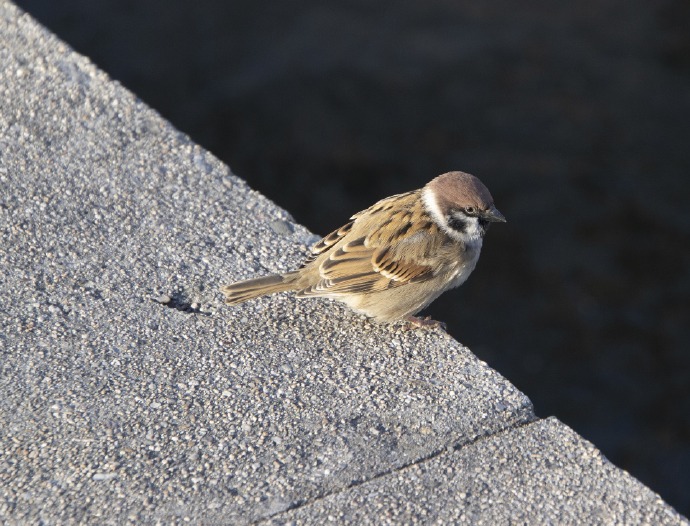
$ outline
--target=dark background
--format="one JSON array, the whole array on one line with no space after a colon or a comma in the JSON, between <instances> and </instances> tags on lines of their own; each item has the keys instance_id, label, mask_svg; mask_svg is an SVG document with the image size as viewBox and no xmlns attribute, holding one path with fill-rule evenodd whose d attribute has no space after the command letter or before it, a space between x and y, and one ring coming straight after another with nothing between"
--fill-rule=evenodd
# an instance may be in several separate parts
<instances>
[{"instance_id":1,"label":"dark background","mask_svg":"<svg viewBox=\"0 0 690 526\"><path fill-rule=\"evenodd\" d=\"M486 183L509 223L491 228L478 269L466 285L436 301L429 313L447 322L451 333L530 396L540 416L555 415L601 448L610 459L653 488L682 513L690 515L690 213L690 2L684 0L509 1L505 0L324 1L133 0L25 0L17 3L231 166L232 170L316 232L323 235L381 197L421 186L438 173L459 169L476 174Z\"/></svg>"}]
</instances>

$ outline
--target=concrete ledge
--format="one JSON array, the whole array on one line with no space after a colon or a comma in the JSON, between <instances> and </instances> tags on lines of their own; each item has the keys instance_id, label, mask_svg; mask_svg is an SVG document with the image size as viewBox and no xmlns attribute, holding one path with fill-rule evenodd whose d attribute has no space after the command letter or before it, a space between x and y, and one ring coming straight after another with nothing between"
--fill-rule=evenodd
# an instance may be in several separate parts
<instances>
[{"instance_id":1,"label":"concrete ledge","mask_svg":"<svg viewBox=\"0 0 690 526\"><path fill-rule=\"evenodd\" d=\"M350 503L371 489L398 497L376 503L375 514L419 520L467 507L476 523L502 517L547 522L554 516L584 522L603 517L600 487L605 491L614 520L650 516L658 524L677 524L684 520L642 485L610 465L565 426L536 420L529 400L463 346L441 332L402 331L399 326L379 327L327 300L300 301L283 294L230 309L222 305L218 284L258 273L286 270L299 262L314 237L279 208L249 188L227 168L6 0L0 3L0 249L2 304L0 308L0 496L0 521L13 523L42 522L116 523L141 522L246 523L263 519L320 522L324 513L356 518ZM423 508L405 505L405 487L421 469L437 482ZM499 488L528 487L521 498L501 501L495 491L455 492L468 478L468 468L476 480L494 480ZM561 511L573 503L573 513L556 515L538 503L558 500ZM555 460L536 464L531 476L525 460L530 456Z\"/></svg>"},{"instance_id":2,"label":"concrete ledge","mask_svg":"<svg viewBox=\"0 0 690 526\"><path fill-rule=\"evenodd\" d=\"M596 448L557 420L550 418L494 435L443 453L433 458L360 485L345 492L340 492L280 516L274 523L286 522L324 524L329 522L363 524L666 524L679 522L679 516L654 493L641 485L637 480L609 463Z\"/></svg>"}]
</instances>

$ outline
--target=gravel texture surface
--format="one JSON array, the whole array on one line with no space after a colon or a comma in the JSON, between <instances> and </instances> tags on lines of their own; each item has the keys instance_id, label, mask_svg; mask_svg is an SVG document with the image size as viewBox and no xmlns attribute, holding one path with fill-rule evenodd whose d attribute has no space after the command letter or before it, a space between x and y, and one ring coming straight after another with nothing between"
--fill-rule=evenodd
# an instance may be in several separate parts
<instances>
[{"instance_id":1,"label":"gravel texture surface","mask_svg":"<svg viewBox=\"0 0 690 526\"><path fill-rule=\"evenodd\" d=\"M476 272L458 292L442 295L426 312L448 323L448 331L530 397L539 415L554 415L600 448L605 455L659 493L686 515L690 515L690 358L690 177L690 2L683 0L522 1L518 10L513 0L420 0L394 3L308 0L264 3L253 0L163 0L143 2L112 0L14 0L36 18L224 162L254 188L293 214L297 222L322 235L341 225L346 217L384 196L420 186L437 174L455 168L476 174L486 183L508 223L491 229Z\"/></svg>"},{"instance_id":2,"label":"gravel texture surface","mask_svg":"<svg viewBox=\"0 0 690 526\"><path fill-rule=\"evenodd\" d=\"M0 378L1 518L21 521L198 519L253 520L417 461L450 446L466 443L535 418L527 398L443 332L407 331L401 326L380 327L328 301L298 301L286 294L231 308L224 307L217 286L226 281L297 266L314 237L283 211L245 185L221 163L194 144L126 91L6 2L0 5L0 89L4 103L0 117L0 260L3 303L0 309L1 374Z\"/></svg>"},{"instance_id":3,"label":"gravel texture surface","mask_svg":"<svg viewBox=\"0 0 690 526\"><path fill-rule=\"evenodd\" d=\"M475 443L443 453L426 462L417 464L363 484L346 492L337 493L281 516L274 523L353 524L546 524L569 525L594 524L681 524L683 520L655 494L625 472L616 468L591 444L553 417L480 440Z\"/></svg>"},{"instance_id":4,"label":"gravel texture surface","mask_svg":"<svg viewBox=\"0 0 690 526\"><path fill-rule=\"evenodd\" d=\"M455 509L460 501L491 518L493 492L454 494L452 476L457 455L470 456L478 481L497 476L505 488L531 478L522 460L513 464L513 453L558 458L570 455L575 476L560 476L561 464L535 464L533 506L513 510L517 517L539 512L539 500L567 499L582 488L607 487L610 501L624 507L638 492L628 516L679 517L645 488L603 462L591 446L581 460L582 442L569 430L528 433L535 418L529 399L457 342L441 331L407 331L402 325L378 326L326 300L298 301L286 293L230 309L222 305L218 284L256 274L287 270L298 264L315 237L133 96L6 1L0 3L0 268L0 449L0 522L15 523L243 523L281 517L281 512L364 488L361 483L391 481L390 492L397 491L406 466L438 473L429 476L449 486L428 506ZM594 493L577 511L586 518L600 496ZM312 522L306 507L299 517Z\"/></svg>"}]
</instances>

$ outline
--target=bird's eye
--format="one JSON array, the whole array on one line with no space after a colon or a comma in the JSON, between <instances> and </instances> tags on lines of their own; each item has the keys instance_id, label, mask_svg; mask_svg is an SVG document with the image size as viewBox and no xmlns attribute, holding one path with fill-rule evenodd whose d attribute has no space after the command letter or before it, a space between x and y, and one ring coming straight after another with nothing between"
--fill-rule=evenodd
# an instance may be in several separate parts
<instances>
[{"instance_id":1,"label":"bird's eye","mask_svg":"<svg viewBox=\"0 0 690 526\"><path fill-rule=\"evenodd\" d=\"M471 206L468 206L464 208L466 213L471 215L476 213L476 209L475 208Z\"/></svg>"}]
</instances>

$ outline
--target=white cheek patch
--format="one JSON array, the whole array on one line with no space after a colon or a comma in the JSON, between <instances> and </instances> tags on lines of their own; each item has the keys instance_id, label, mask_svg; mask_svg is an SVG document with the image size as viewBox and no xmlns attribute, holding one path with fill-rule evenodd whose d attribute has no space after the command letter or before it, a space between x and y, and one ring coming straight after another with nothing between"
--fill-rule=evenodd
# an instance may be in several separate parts
<instances>
[{"instance_id":1,"label":"white cheek patch","mask_svg":"<svg viewBox=\"0 0 690 526\"><path fill-rule=\"evenodd\" d=\"M465 217L466 230L465 233L466 239L469 239L471 241L481 240L483 233L483 229L480 227L478 218L474 217Z\"/></svg>"},{"instance_id":2,"label":"white cheek patch","mask_svg":"<svg viewBox=\"0 0 690 526\"><path fill-rule=\"evenodd\" d=\"M431 190L427 187L422 190L422 199L425 207L427 211L438 225L442 225L446 222L441 211L437 201Z\"/></svg>"},{"instance_id":3,"label":"white cheek patch","mask_svg":"<svg viewBox=\"0 0 690 526\"><path fill-rule=\"evenodd\" d=\"M422 200L426 210L431 216L434 221L441 229L445 233L457 241L462 241L466 238L461 234L447 227L447 220L441 211L436 198L431 190L427 187L422 190Z\"/></svg>"}]
</instances>

